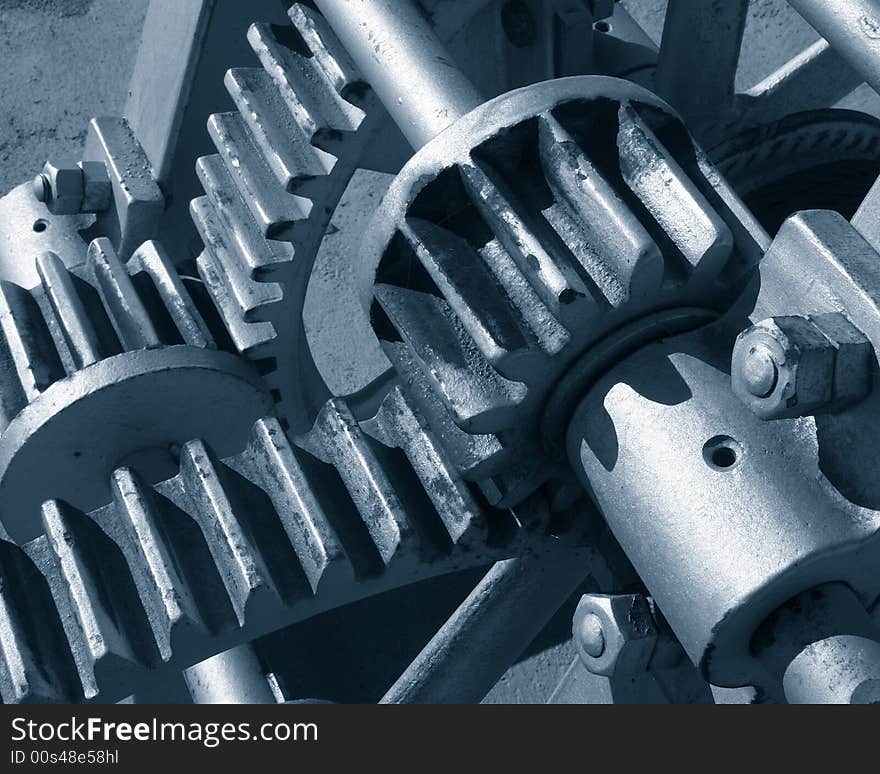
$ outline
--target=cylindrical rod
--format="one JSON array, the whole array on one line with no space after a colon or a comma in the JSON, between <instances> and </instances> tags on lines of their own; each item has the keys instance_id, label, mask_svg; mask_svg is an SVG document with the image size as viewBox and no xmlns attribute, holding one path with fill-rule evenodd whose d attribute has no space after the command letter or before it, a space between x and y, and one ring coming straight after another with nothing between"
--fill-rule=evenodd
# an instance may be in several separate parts
<instances>
[{"instance_id":1,"label":"cylindrical rod","mask_svg":"<svg viewBox=\"0 0 880 774\"><path fill-rule=\"evenodd\" d=\"M880 644L877 640L878 630L859 599L849 587L840 583L831 583L811 589L790 600L769 617L753 639L753 647L771 672L782 676L782 686L786 701L793 704L847 704L880 703Z\"/></svg>"},{"instance_id":2,"label":"cylindrical rod","mask_svg":"<svg viewBox=\"0 0 880 774\"><path fill-rule=\"evenodd\" d=\"M880 92L880 2L876 0L840 0L836 3L825 0L789 0L789 2L814 29L831 44L834 49L856 69L875 90Z\"/></svg>"},{"instance_id":3,"label":"cylindrical rod","mask_svg":"<svg viewBox=\"0 0 880 774\"><path fill-rule=\"evenodd\" d=\"M184 677L194 702L201 704L273 704L277 702L254 650L250 645L241 645L221 653L184 670Z\"/></svg>"},{"instance_id":4,"label":"cylindrical rod","mask_svg":"<svg viewBox=\"0 0 880 774\"><path fill-rule=\"evenodd\" d=\"M495 564L385 695L380 704L413 703L478 703L517 659L584 578L590 574L590 557L587 551L570 550L559 554L502 561Z\"/></svg>"},{"instance_id":5,"label":"cylindrical rod","mask_svg":"<svg viewBox=\"0 0 880 774\"><path fill-rule=\"evenodd\" d=\"M851 635L837 635L810 644L794 659L785 674L783 684L786 700L790 703L813 704L880 704L880 643L873 639Z\"/></svg>"},{"instance_id":6,"label":"cylindrical rod","mask_svg":"<svg viewBox=\"0 0 880 774\"><path fill-rule=\"evenodd\" d=\"M316 0L318 6L357 65L415 150L420 148L460 117L482 103L483 99L469 80L457 67L441 41L416 5L409 0Z\"/></svg>"}]
</instances>

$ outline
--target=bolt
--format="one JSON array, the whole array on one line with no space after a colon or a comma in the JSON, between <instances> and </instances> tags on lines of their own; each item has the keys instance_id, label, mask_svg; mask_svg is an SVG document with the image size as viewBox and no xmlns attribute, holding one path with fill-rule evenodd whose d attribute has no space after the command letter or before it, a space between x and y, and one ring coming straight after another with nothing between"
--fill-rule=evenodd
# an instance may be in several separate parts
<instances>
[{"instance_id":1,"label":"bolt","mask_svg":"<svg viewBox=\"0 0 880 774\"><path fill-rule=\"evenodd\" d=\"M593 658L598 658L604 652L605 646L605 642L602 623L596 614L590 613L581 620L578 634L581 645L586 653Z\"/></svg>"},{"instance_id":2,"label":"bolt","mask_svg":"<svg viewBox=\"0 0 880 774\"><path fill-rule=\"evenodd\" d=\"M112 186L104 162L83 161L76 165L62 166L47 162L33 181L33 191L36 199L45 203L49 211L55 215L71 215L81 213L98 213L110 207L113 202Z\"/></svg>"},{"instance_id":3,"label":"bolt","mask_svg":"<svg viewBox=\"0 0 880 774\"><path fill-rule=\"evenodd\" d=\"M38 200L45 202L46 206L51 213L57 215L68 215L80 212L84 190L83 170L76 165L66 166L45 162L39 176L42 180L34 179L34 192Z\"/></svg>"},{"instance_id":4,"label":"bolt","mask_svg":"<svg viewBox=\"0 0 880 774\"><path fill-rule=\"evenodd\" d=\"M46 175L40 173L34 178L33 185L33 191L36 201L45 202L49 199L51 190L50 182Z\"/></svg>"},{"instance_id":5,"label":"bolt","mask_svg":"<svg viewBox=\"0 0 880 774\"><path fill-rule=\"evenodd\" d=\"M606 595L600 594L584 594L578 604L572 622L573 641L583 664L593 674L608 676L615 674L630 674L643 671L647 668L657 640L657 631L647 598L637 594Z\"/></svg>"},{"instance_id":6,"label":"bolt","mask_svg":"<svg viewBox=\"0 0 880 774\"><path fill-rule=\"evenodd\" d=\"M870 391L873 350L870 340L840 312L822 314L778 316L761 321L739 334L734 346L731 363L732 389L756 415L764 419L790 418L838 411L861 400Z\"/></svg>"},{"instance_id":7,"label":"bolt","mask_svg":"<svg viewBox=\"0 0 880 774\"><path fill-rule=\"evenodd\" d=\"M753 396L764 398L771 394L776 385L778 377L778 371L771 352L766 346L760 344L750 347L741 367L741 373L744 385Z\"/></svg>"}]
</instances>

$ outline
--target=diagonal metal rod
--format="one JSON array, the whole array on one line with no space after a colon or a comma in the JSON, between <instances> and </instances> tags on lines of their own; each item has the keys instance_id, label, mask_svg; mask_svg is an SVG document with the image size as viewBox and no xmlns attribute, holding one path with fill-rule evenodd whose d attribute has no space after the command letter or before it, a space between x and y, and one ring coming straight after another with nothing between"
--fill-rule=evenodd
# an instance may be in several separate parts
<instances>
[{"instance_id":1,"label":"diagonal metal rod","mask_svg":"<svg viewBox=\"0 0 880 774\"><path fill-rule=\"evenodd\" d=\"M409 0L316 0L316 4L330 24L338 37L414 149L420 148L463 115L484 101L474 86L455 64L444 45L418 7Z\"/></svg>"},{"instance_id":2,"label":"diagonal metal rod","mask_svg":"<svg viewBox=\"0 0 880 774\"><path fill-rule=\"evenodd\" d=\"M727 0L710 3L705 0L670 0L667 8L656 75L656 90L688 119L701 117L708 113L717 113L719 109L732 110L735 91L735 80L749 0Z\"/></svg>"},{"instance_id":3,"label":"diagonal metal rod","mask_svg":"<svg viewBox=\"0 0 880 774\"><path fill-rule=\"evenodd\" d=\"M542 556L506 560L496 563L429 642L381 700L382 704L421 703L479 703L540 632L560 607L591 572L594 553L587 550L569 550Z\"/></svg>"},{"instance_id":4,"label":"diagonal metal rod","mask_svg":"<svg viewBox=\"0 0 880 774\"><path fill-rule=\"evenodd\" d=\"M826 0L789 0L790 4L854 68L858 70L875 91L880 92L880 0L837 0L833 2Z\"/></svg>"}]
</instances>

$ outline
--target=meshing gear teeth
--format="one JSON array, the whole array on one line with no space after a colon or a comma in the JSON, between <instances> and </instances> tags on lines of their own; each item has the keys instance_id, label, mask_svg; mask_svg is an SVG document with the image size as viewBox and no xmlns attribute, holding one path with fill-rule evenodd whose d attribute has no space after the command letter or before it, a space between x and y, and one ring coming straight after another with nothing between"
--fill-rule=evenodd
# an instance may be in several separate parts
<instances>
[{"instance_id":1,"label":"meshing gear teeth","mask_svg":"<svg viewBox=\"0 0 880 774\"><path fill-rule=\"evenodd\" d=\"M19 541L35 536L42 501L59 496L87 510L108 501L107 472L124 459L136 459L151 483L168 477L174 469L175 445L204 434L226 455L242 448L224 437L230 429L244 439L251 424L271 407L271 400L255 369L232 353L218 351L210 326L160 245L146 241L124 265L109 240L101 238L90 243L84 263L68 269L55 253L44 253L35 258L40 284L29 291L10 282L0 282L0 522ZM231 404L239 407L231 427L216 428L216 410ZM209 302L201 307L214 314Z\"/></svg>"},{"instance_id":2,"label":"meshing gear teeth","mask_svg":"<svg viewBox=\"0 0 880 774\"><path fill-rule=\"evenodd\" d=\"M192 201L191 212L205 246L196 264L239 352L264 363L261 369L276 398L280 415L298 432L307 431L328 394L310 356L302 323L303 302L313 262L332 214L349 181L370 132L369 112L378 104L322 16L306 6L294 5L290 10L291 28L253 24L247 36L263 67L238 68L228 71L225 83L238 111L213 115L207 125L219 154L200 158L196 166L206 194Z\"/></svg>"},{"instance_id":3,"label":"meshing gear teeth","mask_svg":"<svg viewBox=\"0 0 880 774\"><path fill-rule=\"evenodd\" d=\"M481 564L540 547L539 535L558 546L560 536L551 534L545 509L529 506L513 514L480 506L446 463L436 439L426 434L403 393L393 390L397 422L386 427L386 446L363 434L343 400L326 404L312 438L332 465L291 444L276 418L263 418L254 425L246 450L222 461L204 441L191 441L181 448L178 476L150 487L133 467L119 467L110 477L113 502L88 514L59 500L48 500L41 509L43 534L21 546L0 540L0 693L4 702L115 701L162 677L156 670L179 670L227 648L341 604L434 575ZM562 537L575 540L577 529Z\"/></svg>"},{"instance_id":4,"label":"meshing gear teeth","mask_svg":"<svg viewBox=\"0 0 880 774\"><path fill-rule=\"evenodd\" d=\"M759 240L740 223L754 224L669 109L649 93L619 80L590 77L565 79L509 93L472 111L418 152L391 185L366 237L363 278L374 267L372 323L405 388L445 440L457 470L480 483L491 503L512 506L563 468L552 439L563 437L567 401L580 394L590 373L585 369L576 385L562 379L592 347L632 326L618 347L637 347L640 340L701 323L747 280L761 253ZM547 433L545 411L560 419L556 432Z\"/></svg>"}]
</instances>

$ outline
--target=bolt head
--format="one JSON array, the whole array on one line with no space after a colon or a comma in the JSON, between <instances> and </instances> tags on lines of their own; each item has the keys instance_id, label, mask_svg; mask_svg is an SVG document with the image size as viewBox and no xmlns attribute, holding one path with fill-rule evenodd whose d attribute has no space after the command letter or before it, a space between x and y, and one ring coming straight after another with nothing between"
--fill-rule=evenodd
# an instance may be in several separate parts
<instances>
[{"instance_id":1,"label":"bolt head","mask_svg":"<svg viewBox=\"0 0 880 774\"><path fill-rule=\"evenodd\" d=\"M757 344L748 348L742 364L742 378L745 386L752 395L763 398L771 394L778 380L778 370L772 354L768 347Z\"/></svg>"},{"instance_id":2,"label":"bolt head","mask_svg":"<svg viewBox=\"0 0 880 774\"><path fill-rule=\"evenodd\" d=\"M640 672L648 668L658 637L648 599L638 594L605 595L601 594L585 594L580 600L573 619L573 630L574 643L583 664L591 673L607 676Z\"/></svg>"},{"instance_id":3,"label":"bolt head","mask_svg":"<svg viewBox=\"0 0 880 774\"><path fill-rule=\"evenodd\" d=\"M605 642L602 623L598 616L593 613L589 613L581 619L577 634L581 646L588 655L595 658L601 656L605 648Z\"/></svg>"},{"instance_id":4,"label":"bolt head","mask_svg":"<svg viewBox=\"0 0 880 774\"><path fill-rule=\"evenodd\" d=\"M79 213L84 193L84 183L82 170L79 166L63 167L47 161L43 167L41 175L47 182L45 189L45 202L50 212L57 215L67 215Z\"/></svg>"},{"instance_id":5,"label":"bolt head","mask_svg":"<svg viewBox=\"0 0 880 774\"><path fill-rule=\"evenodd\" d=\"M832 393L835 353L833 345L815 327L807 317L794 315L768 318L745 330L738 337L734 346L731 365L732 389L757 416L767 420L805 416L831 399ZM765 390L771 380L770 371L775 371L772 388Z\"/></svg>"},{"instance_id":6,"label":"bolt head","mask_svg":"<svg viewBox=\"0 0 880 774\"><path fill-rule=\"evenodd\" d=\"M45 202L49 199L50 193L50 187L49 180L42 173L35 176L33 183L33 191L35 199L41 202Z\"/></svg>"},{"instance_id":7,"label":"bolt head","mask_svg":"<svg viewBox=\"0 0 880 774\"><path fill-rule=\"evenodd\" d=\"M863 397L869 388L871 345L862 333L839 312L809 316L792 315L769 318L750 327L739 335L734 346L731 364L732 389L756 415L764 419L792 418L836 410Z\"/></svg>"}]
</instances>

